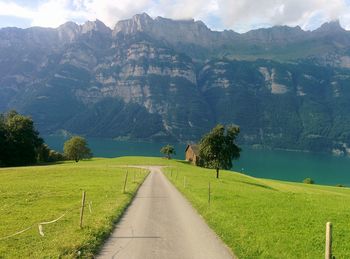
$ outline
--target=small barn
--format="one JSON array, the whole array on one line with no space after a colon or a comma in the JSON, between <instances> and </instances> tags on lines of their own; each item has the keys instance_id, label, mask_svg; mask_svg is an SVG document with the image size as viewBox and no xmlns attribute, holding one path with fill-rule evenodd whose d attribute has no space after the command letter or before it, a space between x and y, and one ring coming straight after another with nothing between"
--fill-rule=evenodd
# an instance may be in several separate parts
<instances>
[{"instance_id":1,"label":"small barn","mask_svg":"<svg viewBox=\"0 0 350 259\"><path fill-rule=\"evenodd\" d=\"M191 163L195 165L198 165L199 161L199 145L187 145L185 152L185 159Z\"/></svg>"}]
</instances>

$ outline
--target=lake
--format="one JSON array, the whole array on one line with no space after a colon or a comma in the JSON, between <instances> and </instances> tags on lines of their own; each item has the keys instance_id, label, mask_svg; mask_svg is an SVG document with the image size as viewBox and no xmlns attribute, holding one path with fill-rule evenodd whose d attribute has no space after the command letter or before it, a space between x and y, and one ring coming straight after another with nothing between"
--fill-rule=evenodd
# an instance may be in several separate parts
<instances>
[{"instance_id":1,"label":"lake","mask_svg":"<svg viewBox=\"0 0 350 259\"><path fill-rule=\"evenodd\" d=\"M253 149L249 147L243 147L240 160L234 162L233 170L241 172L256 177L290 181L299 182L308 177L312 178L317 184L323 184L332 185L341 184L350 186L350 158L346 157L338 157L327 154L311 153L277 150ZM166 144L163 143L118 141L110 139L94 138L88 138L87 141L95 157L144 156L162 156L159 149ZM62 152L64 142L67 138L56 136L44 136L45 141L51 148ZM185 144L175 143L174 146L177 153L175 158L180 159L184 159Z\"/></svg>"}]
</instances>

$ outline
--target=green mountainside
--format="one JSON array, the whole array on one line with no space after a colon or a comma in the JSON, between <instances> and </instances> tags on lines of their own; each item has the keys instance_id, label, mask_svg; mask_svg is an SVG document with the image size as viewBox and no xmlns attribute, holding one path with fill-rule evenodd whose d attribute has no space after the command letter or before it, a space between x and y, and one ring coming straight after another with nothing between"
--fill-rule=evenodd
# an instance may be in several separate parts
<instances>
[{"instance_id":1,"label":"green mountainside","mask_svg":"<svg viewBox=\"0 0 350 259\"><path fill-rule=\"evenodd\" d=\"M278 26L267 29L260 29L241 34L230 31L216 32L209 29L201 21L187 20L177 21L159 17L153 19L146 14L141 14L120 22L111 30L98 20L80 25L68 22L55 29L33 27L28 29L8 28L0 29L0 113L14 108L23 113L32 116L42 134L50 134L65 131L88 136L169 141L196 141L217 123L234 123L241 127L240 143L278 148L298 149L347 153L350 139L350 33L341 28L338 22L328 22L315 31L304 31L297 27Z\"/></svg>"}]
</instances>

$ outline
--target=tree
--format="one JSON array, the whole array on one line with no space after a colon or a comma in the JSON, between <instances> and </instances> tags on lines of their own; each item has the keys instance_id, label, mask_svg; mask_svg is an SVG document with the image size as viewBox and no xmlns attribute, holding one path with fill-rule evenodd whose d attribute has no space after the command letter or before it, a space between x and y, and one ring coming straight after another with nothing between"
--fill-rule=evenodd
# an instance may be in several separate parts
<instances>
[{"instance_id":1,"label":"tree","mask_svg":"<svg viewBox=\"0 0 350 259\"><path fill-rule=\"evenodd\" d=\"M11 111L1 118L2 129L1 138L2 138L1 142L4 142L6 147L1 153L1 158L2 164L11 166L33 164L37 162L37 157L38 151L43 144L44 143L43 139L39 137L39 133L35 130L33 120L29 117L18 114L16 111Z\"/></svg>"},{"instance_id":2,"label":"tree","mask_svg":"<svg viewBox=\"0 0 350 259\"><path fill-rule=\"evenodd\" d=\"M69 159L74 160L77 162L82 159L87 158L91 158L92 156L91 150L89 148L85 139L81 137L77 136L75 136L65 142L64 145L64 155Z\"/></svg>"},{"instance_id":3,"label":"tree","mask_svg":"<svg viewBox=\"0 0 350 259\"><path fill-rule=\"evenodd\" d=\"M15 166L33 164L40 162L46 162L50 161L50 157L51 151L42 138L39 137L39 133L35 129L33 120L29 117L20 114L13 109L5 114L0 114L0 166ZM63 158L62 154L59 158Z\"/></svg>"},{"instance_id":4,"label":"tree","mask_svg":"<svg viewBox=\"0 0 350 259\"><path fill-rule=\"evenodd\" d=\"M224 169L228 170L228 169L232 168L232 159L239 159L241 149L235 144L236 137L237 137L240 131L239 127L231 125L227 126L226 130L224 125L219 124L211 130L212 131L201 138L200 145L200 150L199 154L200 158L200 164L205 167L210 168L216 169L216 178L219 178L219 170Z\"/></svg>"},{"instance_id":5,"label":"tree","mask_svg":"<svg viewBox=\"0 0 350 259\"><path fill-rule=\"evenodd\" d=\"M314 180L311 178L305 178L303 181L303 183L308 184L314 184Z\"/></svg>"},{"instance_id":6,"label":"tree","mask_svg":"<svg viewBox=\"0 0 350 259\"><path fill-rule=\"evenodd\" d=\"M169 159L171 159L171 155L176 155L175 149L174 146L168 144L168 145L162 147L160 151L162 153Z\"/></svg>"}]
</instances>

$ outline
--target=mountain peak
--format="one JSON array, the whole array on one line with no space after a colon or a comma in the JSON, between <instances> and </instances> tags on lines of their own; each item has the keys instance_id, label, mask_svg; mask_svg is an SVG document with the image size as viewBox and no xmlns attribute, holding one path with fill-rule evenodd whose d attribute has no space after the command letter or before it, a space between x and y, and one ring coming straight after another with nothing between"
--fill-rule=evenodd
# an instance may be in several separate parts
<instances>
[{"instance_id":1,"label":"mountain peak","mask_svg":"<svg viewBox=\"0 0 350 259\"><path fill-rule=\"evenodd\" d=\"M300 27L301 26L292 27L279 25L274 27L266 28L262 28L254 30L252 30L242 34L244 38L251 41L268 43L269 42L275 42L284 43L292 41L303 38L305 33Z\"/></svg>"},{"instance_id":2,"label":"mountain peak","mask_svg":"<svg viewBox=\"0 0 350 259\"><path fill-rule=\"evenodd\" d=\"M59 38L62 40L70 42L75 39L80 32L80 26L73 22L69 21L70 22L67 22L58 27L58 30Z\"/></svg>"},{"instance_id":3,"label":"mountain peak","mask_svg":"<svg viewBox=\"0 0 350 259\"><path fill-rule=\"evenodd\" d=\"M142 31L146 31L150 29L151 28L154 21L148 14L144 13L140 14L135 15L130 19L119 21L116 25L113 33L116 34L120 32L122 32L126 34L130 34Z\"/></svg>"},{"instance_id":4,"label":"mountain peak","mask_svg":"<svg viewBox=\"0 0 350 259\"><path fill-rule=\"evenodd\" d=\"M128 35L140 32L146 33L159 40L164 40L174 45L178 43L188 43L205 46L209 46L212 44L216 44L232 37L231 33L225 33L225 35L220 35L222 34L212 32L202 21L196 21L193 19L187 19L177 20L160 17L153 19L146 13L134 15L131 19L121 21L116 24L113 34L115 36L119 34Z\"/></svg>"},{"instance_id":5,"label":"mountain peak","mask_svg":"<svg viewBox=\"0 0 350 259\"><path fill-rule=\"evenodd\" d=\"M332 33L341 32L345 31L342 27L339 21L340 20L332 20L334 21L327 22L321 25L316 31L316 32L327 33Z\"/></svg>"},{"instance_id":6,"label":"mountain peak","mask_svg":"<svg viewBox=\"0 0 350 259\"><path fill-rule=\"evenodd\" d=\"M153 20L147 13L143 12L144 13L134 15L132 18L133 20L148 21Z\"/></svg>"},{"instance_id":7,"label":"mountain peak","mask_svg":"<svg viewBox=\"0 0 350 259\"><path fill-rule=\"evenodd\" d=\"M59 30L68 30L66 29L73 30L77 30L79 29L79 25L74 22L70 21L66 22L58 27Z\"/></svg>"},{"instance_id":8,"label":"mountain peak","mask_svg":"<svg viewBox=\"0 0 350 259\"><path fill-rule=\"evenodd\" d=\"M84 23L81 27L82 33L86 33L92 31L99 31L103 33L110 33L111 31L111 29L106 26L103 22L97 19L94 21L88 21Z\"/></svg>"}]
</instances>

